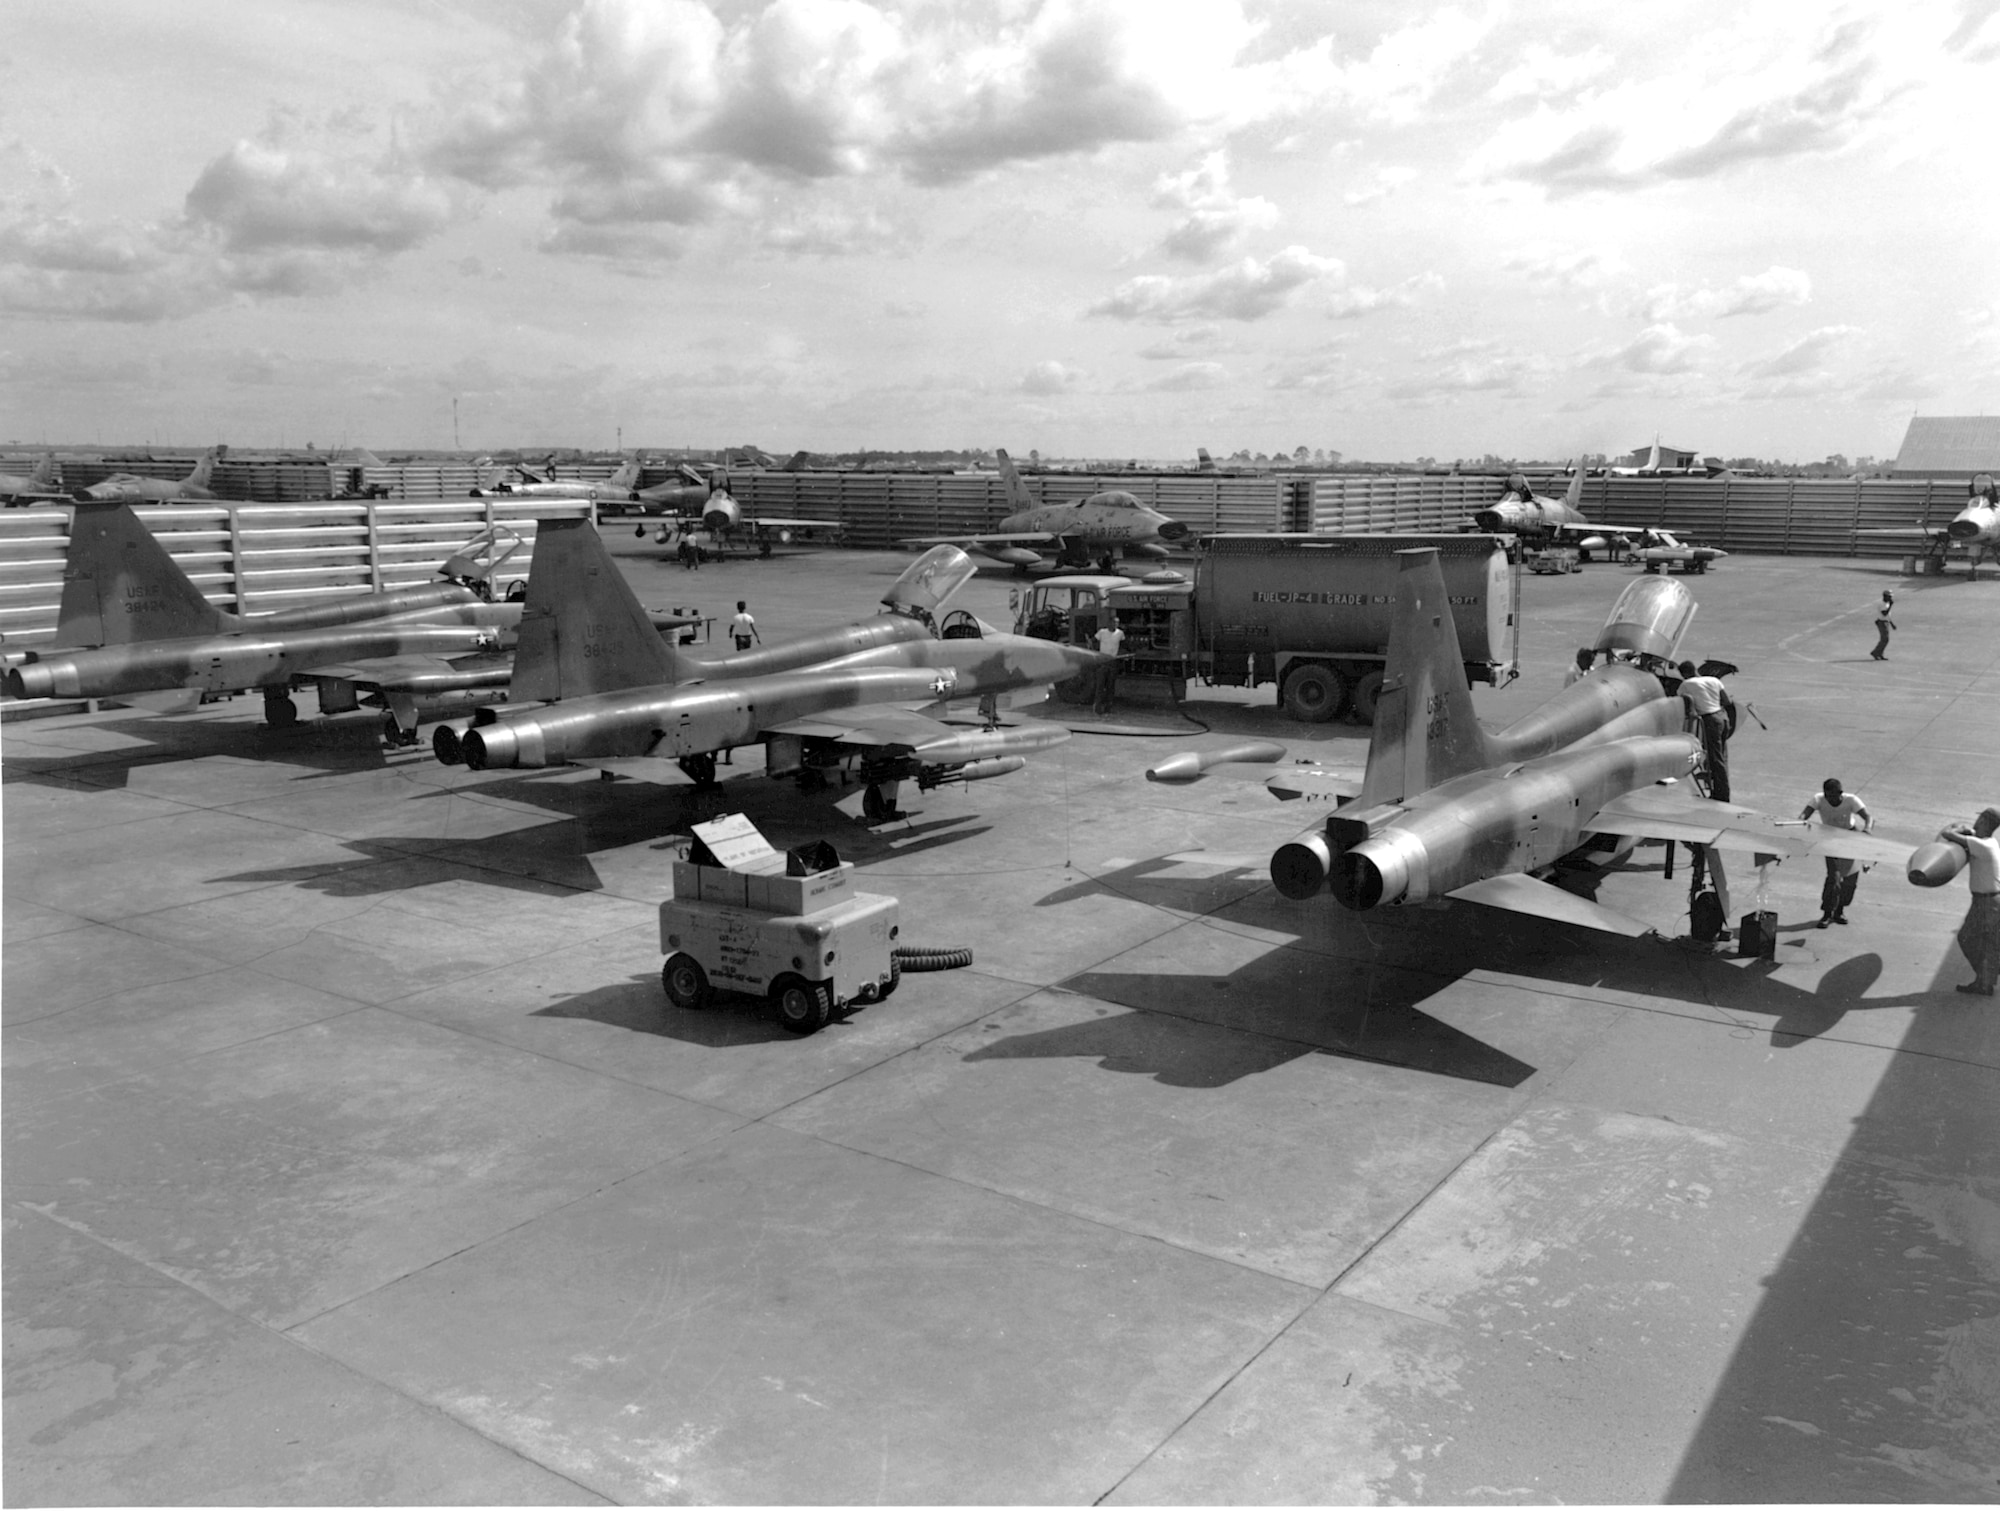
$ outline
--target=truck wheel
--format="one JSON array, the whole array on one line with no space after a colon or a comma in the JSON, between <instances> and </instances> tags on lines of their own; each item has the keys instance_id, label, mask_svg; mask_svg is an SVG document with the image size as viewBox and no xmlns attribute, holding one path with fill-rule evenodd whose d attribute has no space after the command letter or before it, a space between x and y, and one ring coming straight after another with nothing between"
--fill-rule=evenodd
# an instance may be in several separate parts
<instances>
[{"instance_id":1,"label":"truck wheel","mask_svg":"<svg viewBox=\"0 0 2000 1524\"><path fill-rule=\"evenodd\" d=\"M665 963L662 973L662 981L668 998L678 1007L696 1009L708 1005L712 996L712 989L700 964L687 953L677 953Z\"/></svg>"},{"instance_id":2,"label":"truck wheel","mask_svg":"<svg viewBox=\"0 0 2000 1524\"><path fill-rule=\"evenodd\" d=\"M809 984L795 978L789 978L777 985L772 994L780 1024L790 1031L804 1035L816 1032L832 1018L832 1004L830 991L824 983Z\"/></svg>"},{"instance_id":3,"label":"truck wheel","mask_svg":"<svg viewBox=\"0 0 2000 1524\"><path fill-rule=\"evenodd\" d=\"M1364 674L1355 682L1351 702L1351 709L1356 722L1363 724L1372 724L1375 717L1379 693L1384 680L1384 673L1379 669Z\"/></svg>"},{"instance_id":4,"label":"truck wheel","mask_svg":"<svg viewBox=\"0 0 2000 1524\"><path fill-rule=\"evenodd\" d=\"M1292 718L1307 723L1325 723L1338 715L1347 699L1346 684L1340 672L1322 665L1313 663L1295 665L1287 674L1284 690L1284 707Z\"/></svg>"}]
</instances>

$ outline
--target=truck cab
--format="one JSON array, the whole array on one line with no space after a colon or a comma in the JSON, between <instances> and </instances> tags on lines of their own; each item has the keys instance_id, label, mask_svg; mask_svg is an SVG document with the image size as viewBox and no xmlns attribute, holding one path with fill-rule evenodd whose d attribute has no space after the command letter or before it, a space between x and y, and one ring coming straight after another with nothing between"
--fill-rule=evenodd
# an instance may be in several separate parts
<instances>
[{"instance_id":1,"label":"truck cab","mask_svg":"<svg viewBox=\"0 0 2000 1524\"><path fill-rule=\"evenodd\" d=\"M1111 593L1134 584L1132 579L1113 575L1078 574L1049 577L1036 582L1029 588L1016 613L1015 633L1068 645L1093 646L1095 636L1109 614Z\"/></svg>"}]
</instances>

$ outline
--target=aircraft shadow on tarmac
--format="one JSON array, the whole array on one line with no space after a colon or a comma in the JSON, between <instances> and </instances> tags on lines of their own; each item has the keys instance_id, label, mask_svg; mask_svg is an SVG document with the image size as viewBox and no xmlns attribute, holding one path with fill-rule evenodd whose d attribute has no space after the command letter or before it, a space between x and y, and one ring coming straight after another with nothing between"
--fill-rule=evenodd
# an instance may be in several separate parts
<instances>
[{"instance_id":1,"label":"aircraft shadow on tarmac","mask_svg":"<svg viewBox=\"0 0 2000 1524\"><path fill-rule=\"evenodd\" d=\"M43 774L59 771L95 787L125 788L133 768L222 755L257 762L313 762L321 771L304 777L329 777L383 769L390 759L383 749L381 716L371 713L310 720L276 730L247 715L239 720L160 715L137 709L108 709L90 717L91 728L131 736L136 744L128 748L78 753L73 760L38 759L22 766L22 777L44 782Z\"/></svg>"},{"instance_id":2,"label":"aircraft shadow on tarmac","mask_svg":"<svg viewBox=\"0 0 2000 1524\"><path fill-rule=\"evenodd\" d=\"M1479 969L1573 987L1581 999L1611 991L1714 1011L1713 1019L1741 1024L1731 1013L1770 1020L1770 1045L1781 1050L1829 1035L1850 1011L1905 1008L1940 997L1939 990L1872 993L1885 968L1879 955L1862 950L1828 968L1811 990L1770 978L1774 963L1720 958L1712 948L1672 938L1632 940L1454 901L1349 915L1324 900L1287 902L1245 867L1195 879L1161 873L1189 858L1153 858L1057 891L1040 902L1053 905L1111 893L1202 918L1213 929L1235 924L1297 936L1219 979L1210 975L1092 970L1063 982L1074 992L1111 1003L1360 1059L1512 1088L1535 1072L1531 1066L1421 1011L1420 1005ZM1100 1055L1108 1068L1157 1073L1163 1084L1218 1084L1252 1071L1191 1049L1184 1034L1175 1047L1142 1057L1128 1030L1131 1017L1119 1016L997 1043L968 1058ZM1564 887L1589 890L1607 874L1564 874ZM1659 870L1628 863L1609 872L1653 874ZM1662 1011L1659 1019L1681 1019L1693 1013Z\"/></svg>"}]
</instances>

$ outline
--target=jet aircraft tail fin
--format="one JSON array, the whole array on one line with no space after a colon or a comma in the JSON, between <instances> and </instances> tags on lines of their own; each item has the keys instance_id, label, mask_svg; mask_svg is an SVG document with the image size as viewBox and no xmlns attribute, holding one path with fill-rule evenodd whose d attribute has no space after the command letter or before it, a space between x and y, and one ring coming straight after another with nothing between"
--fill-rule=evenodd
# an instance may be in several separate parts
<instances>
[{"instance_id":1,"label":"jet aircraft tail fin","mask_svg":"<svg viewBox=\"0 0 2000 1524\"><path fill-rule=\"evenodd\" d=\"M1563 501L1566 507L1573 512L1579 508L1585 472L1583 466L1579 464L1574 467L1572 476Z\"/></svg>"},{"instance_id":2,"label":"jet aircraft tail fin","mask_svg":"<svg viewBox=\"0 0 2000 1524\"><path fill-rule=\"evenodd\" d=\"M73 512L55 644L61 647L86 647L217 634L236 627L236 619L211 605L128 504L117 500L80 500Z\"/></svg>"},{"instance_id":3,"label":"jet aircraft tail fin","mask_svg":"<svg viewBox=\"0 0 2000 1524\"><path fill-rule=\"evenodd\" d=\"M60 488L60 474L54 451L44 453L28 477L30 485L37 488Z\"/></svg>"},{"instance_id":4,"label":"jet aircraft tail fin","mask_svg":"<svg viewBox=\"0 0 2000 1524\"><path fill-rule=\"evenodd\" d=\"M220 447L212 447L202 453L184 485L199 488L207 488L214 468L222 452Z\"/></svg>"},{"instance_id":5,"label":"jet aircraft tail fin","mask_svg":"<svg viewBox=\"0 0 2000 1524\"><path fill-rule=\"evenodd\" d=\"M619 467L604 483L604 487L616 491L630 491L637 488L640 474L640 466L637 455L626 457Z\"/></svg>"},{"instance_id":6,"label":"jet aircraft tail fin","mask_svg":"<svg viewBox=\"0 0 2000 1524\"><path fill-rule=\"evenodd\" d=\"M1198 470L1205 473L1213 472L1217 469L1214 461L1207 447L1198 447L1197 456Z\"/></svg>"},{"instance_id":7,"label":"jet aircraft tail fin","mask_svg":"<svg viewBox=\"0 0 2000 1524\"><path fill-rule=\"evenodd\" d=\"M1492 765L1496 758L1489 736L1475 716L1449 600L1435 548L1400 551L1389 643L1360 802L1365 805L1397 803L1462 774Z\"/></svg>"},{"instance_id":8,"label":"jet aircraft tail fin","mask_svg":"<svg viewBox=\"0 0 2000 1524\"><path fill-rule=\"evenodd\" d=\"M1002 449L996 451L998 466L1006 497L1006 512L1010 515L1031 510L1038 506L1034 498L1030 495L1006 451Z\"/></svg>"},{"instance_id":9,"label":"jet aircraft tail fin","mask_svg":"<svg viewBox=\"0 0 2000 1524\"><path fill-rule=\"evenodd\" d=\"M675 650L661 638L589 520L542 520L536 535L510 688L510 699L555 701L643 686L679 682L689 676Z\"/></svg>"}]
</instances>

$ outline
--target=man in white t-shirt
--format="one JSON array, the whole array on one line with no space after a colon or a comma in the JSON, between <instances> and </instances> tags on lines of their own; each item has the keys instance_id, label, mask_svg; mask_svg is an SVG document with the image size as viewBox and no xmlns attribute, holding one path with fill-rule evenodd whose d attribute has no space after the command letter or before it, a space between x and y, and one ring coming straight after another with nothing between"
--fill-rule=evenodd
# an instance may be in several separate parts
<instances>
[{"instance_id":1,"label":"man in white t-shirt","mask_svg":"<svg viewBox=\"0 0 2000 1524\"><path fill-rule=\"evenodd\" d=\"M1817 814L1822 825L1835 829L1866 831L1872 827L1872 816L1859 796L1844 792L1839 778L1824 779L1822 792L1814 797L1801 813L1801 820ZM1847 924L1844 909L1852 902L1859 881L1860 867L1857 860L1827 856L1818 927L1824 928L1830 923Z\"/></svg>"},{"instance_id":2,"label":"man in white t-shirt","mask_svg":"<svg viewBox=\"0 0 2000 1524\"><path fill-rule=\"evenodd\" d=\"M1097 651L1108 658L1097 669L1094 711L1098 714L1108 714L1115 694L1117 658L1124 639L1124 633L1114 620L1108 620L1093 636Z\"/></svg>"},{"instance_id":3,"label":"man in white t-shirt","mask_svg":"<svg viewBox=\"0 0 2000 1524\"><path fill-rule=\"evenodd\" d=\"M729 622L729 629L736 650L741 651L749 649L753 642L761 643L761 636L758 632L754 616L749 615L745 601L737 601L736 613Z\"/></svg>"},{"instance_id":4,"label":"man in white t-shirt","mask_svg":"<svg viewBox=\"0 0 2000 1524\"><path fill-rule=\"evenodd\" d=\"M1971 904L1955 940L1972 967L1972 981L1955 986L1958 993L1993 997L2000 977L2000 841L1995 838L2000 829L2000 808L1989 807L1981 812L1970 829L1952 827L1940 832L1940 839L1953 842L1967 851Z\"/></svg>"},{"instance_id":5,"label":"man in white t-shirt","mask_svg":"<svg viewBox=\"0 0 2000 1524\"><path fill-rule=\"evenodd\" d=\"M1725 803L1731 799L1727 746L1729 730L1728 697L1719 677L1699 675L1692 662L1682 661L1679 665L1681 680L1678 690L1690 717L1690 727L1702 742L1709 779L1709 797Z\"/></svg>"}]
</instances>

